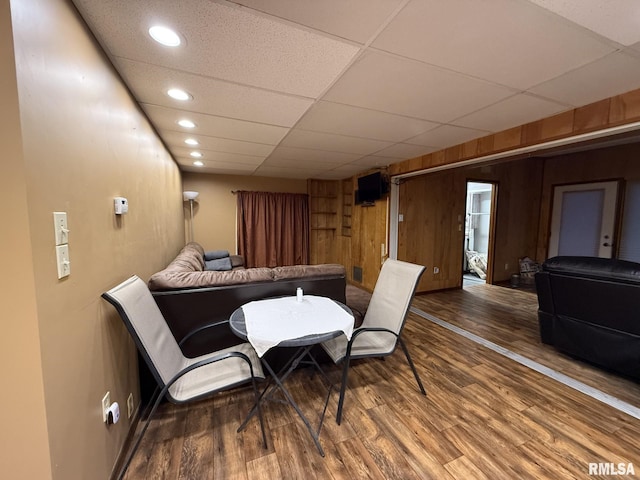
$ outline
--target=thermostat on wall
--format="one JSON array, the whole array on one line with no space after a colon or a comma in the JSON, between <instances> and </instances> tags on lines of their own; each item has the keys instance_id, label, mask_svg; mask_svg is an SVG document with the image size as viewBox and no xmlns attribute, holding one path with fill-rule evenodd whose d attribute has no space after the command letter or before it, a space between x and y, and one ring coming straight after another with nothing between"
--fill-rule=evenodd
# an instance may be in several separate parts
<instances>
[{"instance_id":1,"label":"thermostat on wall","mask_svg":"<svg viewBox=\"0 0 640 480\"><path fill-rule=\"evenodd\" d=\"M116 215L119 215L127 213L128 209L128 202L126 198L122 197L115 197L114 200L114 211Z\"/></svg>"}]
</instances>

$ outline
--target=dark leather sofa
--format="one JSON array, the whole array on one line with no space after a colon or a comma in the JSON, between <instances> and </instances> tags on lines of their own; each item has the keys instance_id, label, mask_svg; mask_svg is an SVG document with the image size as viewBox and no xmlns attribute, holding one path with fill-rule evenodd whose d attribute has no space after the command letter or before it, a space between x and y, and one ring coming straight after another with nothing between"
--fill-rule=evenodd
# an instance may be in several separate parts
<instances>
[{"instance_id":1,"label":"dark leather sofa","mask_svg":"<svg viewBox=\"0 0 640 480\"><path fill-rule=\"evenodd\" d=\"M535 276L539 307L538 314L541 342L555 346L559 351L635 379L640 379L640 264L621 260L586 257L559 256L548 259Z\"/></svg>"},{"instance_id":2,"label":"dark leather sofa","mask_svg":"<svg viewBox=\"0 0 640 480\"><path fill-rule=\"evenodd\" d=\"M193 242L186 245L178 255L164 270L153 275L149 280L150 290L176 340L180 342L190 333L207 325L227 320L235 310L247 302L272 297L296 294L297 287L301 287L305 294L324 296L345 303L346 279L344 266L336 264L316 265L302 265L267 268L238 268L231 271L203 271L203 248L198 244ZM230 331L227 324L220 328L203 329L182 344L181 349L186 356L195 357L237 344L242 341Z\"/></svg>"},{"instance_id":3,"label":"dark leather sofa","mask_svg":"<svg viewBox=\"0 0 640 480\"><path fill-rule=\"evenodd\" d=\"M295 295L297 287L301 287L305 294L325 296L346 304L346 276L344 266L338 264L285 266L272 268L244 268L237 258L232 259L233 269L229 271L209 271L205 269L204 250L200 244L192 241L184 247L167 267L151 276L148 283L152 294L172 333L179 343L185 356L192 358L241 343L241 339L234 335L226 323L212 328L204 328L208 325L226 321L237 308L250 301L276 296ZM147 404L156 386L156 382L143 361L139 361L139 372L142 404ZM271 350L264 355L276 372L291 356L290 349L280 348ZM313 350L317 360L322 363L330 360L319 346ZM192 332L197 332L184 341L185 337Z\"/></svg>"}]
</instances>

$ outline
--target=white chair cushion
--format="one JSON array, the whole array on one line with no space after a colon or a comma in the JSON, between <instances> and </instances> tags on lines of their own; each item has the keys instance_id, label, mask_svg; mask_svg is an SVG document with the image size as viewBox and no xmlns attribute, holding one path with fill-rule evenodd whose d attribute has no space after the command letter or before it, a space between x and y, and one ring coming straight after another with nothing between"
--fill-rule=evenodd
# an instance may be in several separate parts
<instances>
[{"instance_id":1,"label":"white chair cushion","mask_svg":"<svg viewBox=\"0 0 640 480\"><path fill-rule=\"evenodd\" d=\"M248 363L241 358L235 357L213 363L197 368L183 376L170 387L168 393L175 402L182 402L206 394L211 391L226 388L233 385L247 381L251 378L251 374ZM243 343L214 353L194 358L185 358L185 362L182 367L183 369L200 361L232 351L244 353L251 361L253 368L253 373L256 378L265 378L259 358L249 343Z\"/></svg>"}]
</instances>

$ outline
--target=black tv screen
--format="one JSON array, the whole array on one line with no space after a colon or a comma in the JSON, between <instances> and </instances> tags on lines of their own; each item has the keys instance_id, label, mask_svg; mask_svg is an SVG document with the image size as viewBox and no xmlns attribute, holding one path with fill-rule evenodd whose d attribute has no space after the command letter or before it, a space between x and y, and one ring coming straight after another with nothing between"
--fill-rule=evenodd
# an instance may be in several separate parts
<instances>
[{"instance_id":1,"label":"black tv screen","mask_svg":"<svg viewBox=\"0 0 640 480\"><path fill-rule=\"evenodd\" d=\"M381 198L386 192L386 182L381 173L382 172L376 172L359 178L358 179L357 203L371 203Z\"/></svg>"}]
</instances>

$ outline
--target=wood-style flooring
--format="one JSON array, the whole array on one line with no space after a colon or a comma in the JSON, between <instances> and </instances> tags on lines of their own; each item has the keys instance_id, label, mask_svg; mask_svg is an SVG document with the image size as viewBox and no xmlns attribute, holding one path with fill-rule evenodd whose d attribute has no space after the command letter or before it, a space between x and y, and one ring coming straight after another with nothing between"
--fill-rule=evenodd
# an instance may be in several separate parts
<instances>
[{"instance_id":1,"label":"wood-style flooring","mask_svg":"<svg viewBox=\"0 0 640 480\"><path fill-rule=\"evenodd\" d=\"M249 388L237 389L189 406L161 405L125 477L129 479L343 479L561 479L626 478L619 475L590 475L590 463L614 465L600 466L602 472L632 468L640 478L640 421L509 359L485 347L412 313L409 317L403 334L427 390L427 397L421 396L400 349L385 360L361 360L352 364L342 426L335 423L337 391L331 399L320 439L327 456L322 458L305 428L291 407L271 402L264 409L268 448L262 446L258 421L253 419L243 433L235 432L251 407L253 397ZM569 358L538 342L536 294L496 286L478 285L463 289L416 296L414 307L640 407L640 385ZM286 384L312 422L322 407L324 387L319 376L298 369ZM338 383L339 368L327 364L328 375Z\"/></svg>"}]
</instances>

